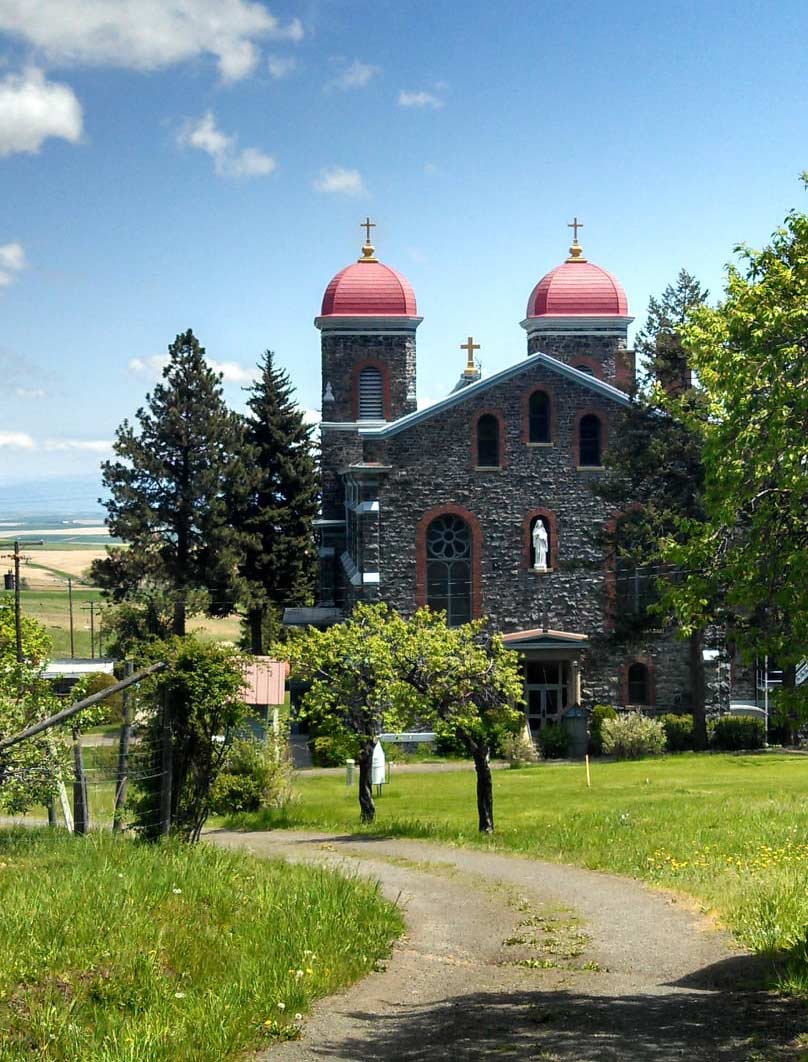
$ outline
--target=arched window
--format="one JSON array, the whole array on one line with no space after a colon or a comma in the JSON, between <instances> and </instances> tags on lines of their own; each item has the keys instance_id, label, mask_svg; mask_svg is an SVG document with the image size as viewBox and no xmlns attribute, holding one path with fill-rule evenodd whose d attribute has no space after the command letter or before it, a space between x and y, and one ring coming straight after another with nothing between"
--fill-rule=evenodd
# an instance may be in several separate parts
<instances>
[{"instance_id":1,"label":"arched window","mask_svg":"<svg viewBox=\"0 0 808 1062\"><path fill-rule=\"evenodd\" d=\"M496 468L500 466L500 426L497 417L492 414L483 414L478 420L476 425L477 439L477 467Z\"/></svg>"},{"instance_id":2,"label":"arched window","mask_svg":"<svg viewBox=\"0 0 808 1062\"><path fill-rule=\"evenodd\" d=\"M446 612L448 625L457 626L470 621L472 616L472 539L469 525L462 519L452 513L438 517L430 523L426 533L426 604L432 609Z\"/></svg>"},{"instance_id":3,"label":"arched window","mask_svg":"<svg viewBox=\"0 0 808 1062\"><path fill-rule=\"evenodd\" d=\"M599 467L602 463L602 430L600 418L594 414L587 414L580 418L579 427L579 466L586 467Z\"/></svg>"},{"instance_id":4,"label":"arched window","mask_svg":"<svg viewBox=\"0 0 808 1062\"><path fill-rule=\"evenodd\" d=\"M360 371L358 385L358 419L363 420L384 420L383 384L382 372L374 366L367 366Z\"/></svg>"},{"instance_id":5,"label":"arched window","mask_svg":"<svg viewBox=\"0 0 808 1062\"><path fill-rule=\"evenodd\" d=\"M590 376L595 377L595 373L593 368L587 364L580 363L574 366L577 370L585 373Z\"/></svg>"},{"instance_id":6,"label":"arched window","mask_svg":"<svg viewBox=\"0 0 808 1062\"><path fill-rule=\"evenodd\" d=\"M650 677L648 667L642 663L636 662L629 665L627 676L627 699L629 704L643 706L650 705Z\"/></svg>"},{"instance_id":7,"label":"arched window","mask_svg":"<svg viewBox=\"0 0 808 1062\"><path fill-rule=\"evenodd\" d=\"M529 404L529 443L549 443L551 439L550 410L550 402L548 394L543 391L535 391L530 395Z\"/></svg>"},{"instance_id":8,"label":"arched window","mask_svg":"<svg viewBox=\"0 0 808 1062\"><path fill-rule=\"evenodd\" d=\"M650 617L646 616L648 608L658 600L656 581L659 575L659 566L648 562L649 550L654 549L642 522L642 510L638 508L625 514L616 522L613 540L615 621L622 626L635 626L639 623L648 624Z\"/></svg>"}]
</instances>

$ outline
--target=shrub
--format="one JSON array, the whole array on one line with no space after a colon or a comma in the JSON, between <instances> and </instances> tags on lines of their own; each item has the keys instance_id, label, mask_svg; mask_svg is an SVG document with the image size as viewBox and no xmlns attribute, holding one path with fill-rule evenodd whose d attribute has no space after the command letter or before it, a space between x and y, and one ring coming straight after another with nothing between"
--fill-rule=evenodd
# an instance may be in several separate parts
<instances>
[{"instance_id":1,"label":"shrub","mask_svg":"<svg viewBox=\"0 0 808 1062\"><path fill-rule=\"evenodd\" d=\"M229 749L221 772L214 783L211 795L211 808L214 814L224 815L244 811L256 811L269 807L280 808L287 804L291 795L291 769L287 750L271 738L267 743L251 738L241 738L234 741Z\"/></svg>"},{"instance_id":2,"label":"shrub","mask_svg":"<svg viewBox=\"0 0 808 1062\"><path fill-rule=\"evenodd\" d=\"M543 759L559 759L566 758L569 752L570 736L564 725L550 723L542 728L538 735L538 743Z\"/></svg>"},{"instance_id":3,"label":"shrub","mask_svg":"<svg viewBox=\"0 0 808 1062\"><path fill-rule=\"evenodd\" d=\"M646 756L662 754L665 747L665 729L659 720L646 717L637 712L629 712L612 719L606 718L602 723L603 751L614 756L618 759L637 759Z\"/></svg>"},{"instance_id":4,"label":"shrub","mask_svg":"<svg viewBox=\"0 0 808 1062\"><path fill-rule=\"evenodd\" d=\"M661 717L660 721L664 727L668 751L675 752L693 750L693 718L689 715L668 714Z\"/></svg>"},{"instance_id":5,"label":"shrub","mask_svg":"<svg viewBox=\"0 0 808 1062\"><path fill-rule=\"evenodd\" d=\"M355 758L358 754L358 740L352 735L322 735L314 738L310 743L312 765L320 767L333 767L344 766L347 758Z\"/></svg>"},{"instance_id":6,"label":"shrub","mask_svg":"<svg viewBox=\"0 0 808 1062\"><path fill-rule=\"evenodd\" d=\"M589 722L589 754L598 756L602 754L603 750L602 731L602 724L605 719L614 719L617 715L615 708L610 705L600 704L602 705L595 705L592 710Z\"/></svg>"},{"instance_id":7,"label":"shrub","mask_svg":"<svg viewBox=\"0 0 808 1062\"><path fill-rule=\"evenodd\" d=\"M717 720L714 728L712 740L714 748L727 751L759 749L764 746L765 735L763 722L757 718L727 715Z\"/></svg>"},{"instance_id":8,"label":"shrub","mask_svg":"<svg viewBox=\"0 0 808 1062\"><path fill-rule=\"evenodd\" d=\"M519 733L505 735L501 743L503 758L508 761L509 767L516 769L528 765L537 763L539 758L534 744L526 730L522 729Z\"/></svg>"}]
</instances>

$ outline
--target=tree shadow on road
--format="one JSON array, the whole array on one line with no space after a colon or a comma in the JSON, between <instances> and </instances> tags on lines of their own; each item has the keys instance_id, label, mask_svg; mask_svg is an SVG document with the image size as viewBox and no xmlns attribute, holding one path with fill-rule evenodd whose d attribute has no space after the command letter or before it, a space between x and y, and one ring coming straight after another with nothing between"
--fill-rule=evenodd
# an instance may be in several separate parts
<instances>
[{"instance_id":1,"label":"tree shadow on road","mask_svg":"<svg viewBox=\"0 0 808 1062\"><path fill-rule=\"evenodd\" d=\"M577 979L592 978L591 993L583 980L576 988L494 993L483 992L443 999L428 1006L410 1006L402 1001L400 1014L383 1022L371 1013L354 1013L349 1016L367 1027L358 1036L335 1043L308 1044L308 1050L316 1056L364 1062L383 1059L387 1062L509 1058L567 1062L626 1062L632 1060L707 1062L722 1060L799 1059L803 1053L792 1046L795 1036L807 1027L805 1004L773 995L763 989L737 986L759 983L758 961L741 956L710 966L687 978L687 985L660 986L660 994L603 994L596 984L601 974L593 972Z\"/></svg>"}]
</instances>

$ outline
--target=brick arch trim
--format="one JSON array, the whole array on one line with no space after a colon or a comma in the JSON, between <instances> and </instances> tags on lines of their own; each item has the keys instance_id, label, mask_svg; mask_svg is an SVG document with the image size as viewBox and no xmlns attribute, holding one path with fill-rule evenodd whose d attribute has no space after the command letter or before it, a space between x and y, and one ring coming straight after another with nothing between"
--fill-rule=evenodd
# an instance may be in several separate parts
<instances>
[{"instance_id":1,"label":"brick arch trim","mask_svg":"<svg viewBox=\"0 0 808 1062\"><path fill-rule=\"evenodd\" d=\"M629 705L629 670L633 665L638 664L646 667L648 683L648 701L646 705L638 705L638 707L654 707L656 703L656 678L654 665L652 659L646 655L639 655L626 658L622 664L620 680L621 701L623 705Z\"/></svg>"},{"instance_id":2,"label":"brick arch trim","mask_svg":"<svg viewBox=\"0 0 808 1062\"><path fill-rule=\"evenodd\" d=\"M359 378L363 368L377 368L381 374L382 380L383 411L385 420L391 420L391 390L389 366L382 360L375 358L366 358L354 363L351 374L351 395L353 420L357 421L359 417Z\"/></svg>"},{"instance_id":3,"label":"brick arch trim","mask_svg":"<svg viewBox=\"0 0 808 1062\"><path fill-rule=\"evenodd\" d=\"M580 425L583 418L588 415L596 416L600 422L601 436L601 462L605 454L608 443L608 423L603 410L591 407L580 409L576 414L573 429L573 436L572 441L574 465L576 469L580 467ZM590 467L602 467L600 466L586 466Z\"/></svg>"},{"instance_id":4,"label":"brick arch trim","mask_svg":"<svg viewBox=\"0 0 808 1062\"><path fill-rule=\"evenodd\" d=\"M548 385L542 384L526 390L523 401L522 432L523 443L530 444L530 402L532 395L538 392L544 392L548 398L549 428L549 444L554 445L556 441L556 413L555 406L556 402L554 390Z\"/></svg>"},{"instance_id":5,"label":"brick arch trim","mask_svg":"<svg viewBox=\"0 0 808 1062\"><path fill-rule=\"evenodd\" d=\"M540 517L544 520L548 530L549 542L549 567L556 570L558 563L558 542L557 525L555 513L550 510L539 507L531 510L526 514L523 523L523 550L522 565L525 570L530 569L531 565L532 538L531 533L533 524L536 518Z\"/></svg>"},{"instance_id":6,"label":"brick arch trim","mask_svg":"<svg viewBox=\"0 0 808 1062\"><path fill-rule=\"evenodd\" d=\"M480 467L478 461L478 438L477 433L479 420L484 416L491 415L497 419L499 426L499 463L498 467L503 470L506 466L505 435L506 425L504 415L500 410L492 408L485 408L478 411L472 419L471 432L471 454L472 468Z\"/></svg>"},{"instance_id":7,"label":"brick arch trim","mask_svg":"<svg viewBox=\"0 0 808 1062\"><path fill-rule=\"evenodd\" d=\"M600 380L604 380L604 367L595 357L583 355L581 356L570 356L569 364L576 369L578 365L583 365L592 370L595 377Z\"/></svg>"},{"instance_id":8,"label":"brick arch trim","mask_svg":"<svg viewBox=\"0 0 808 1062\"><path fill-rule=\"evenodd\" d=\"M441 516L450 514L458 516L469 525L472 541L472 618L481 618L483 609L482 578L482 562L483 534L478 518L468 510L458 505L451 503L437 506L424 513L417 523L415 536L416 558L416 606L423 607L427 604L427 587L426 571L427 567L426 544L427 530L432 521Z\"/></svg>"}]
</instances>

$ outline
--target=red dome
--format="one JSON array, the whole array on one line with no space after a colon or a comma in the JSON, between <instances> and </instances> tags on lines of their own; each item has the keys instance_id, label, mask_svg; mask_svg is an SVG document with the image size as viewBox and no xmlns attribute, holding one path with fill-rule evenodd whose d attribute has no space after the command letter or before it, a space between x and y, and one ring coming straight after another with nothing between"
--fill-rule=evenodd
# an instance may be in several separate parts
<instances>
[{"instance_id":1,"label":"red dome","mask_svg":"<svg viewBox=\"0 0 808 1062\"><path fill-rule=\"evenodd\" d=\"M393 269L375 260L360 260L339 272L328 285L325 291L322 304L322 316L417 316L417 311L415 295L407 279Z\"/></svg>"},{"instance_id":2,"label":"red dome","mask_svg":"<svg viewBox=\"0 0 808 1062\"><path fill-rule=\"evenodd\" d=\"M581 259L566 261L552 270L542 278L533 290L528 302L527 318L549 316L614 316L627 317L629 312L625 292L615 277L597 265Z\"/></svg>"}]
</instances>

